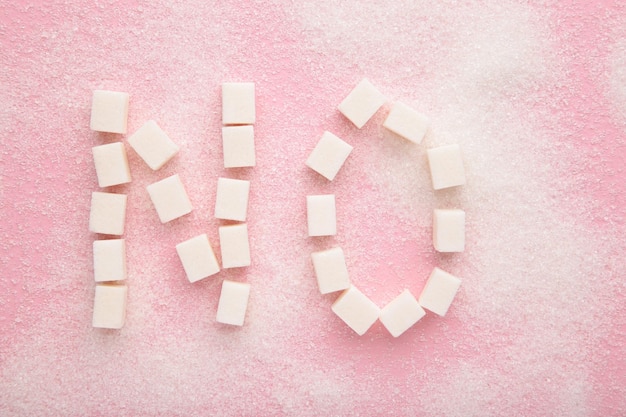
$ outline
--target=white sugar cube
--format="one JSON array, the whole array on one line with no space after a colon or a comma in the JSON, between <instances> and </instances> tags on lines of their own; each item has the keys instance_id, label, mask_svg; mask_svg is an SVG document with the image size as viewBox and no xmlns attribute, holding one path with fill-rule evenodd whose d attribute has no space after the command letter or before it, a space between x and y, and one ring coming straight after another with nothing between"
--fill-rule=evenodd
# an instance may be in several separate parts
<instances>
[{"instance_id":1,"label":"white sugar cube","mask_svg":"<svg viewBox=\"0 0 626 417\"><path fill-rule=\"evenodd\" d=\"M220 323L239 326L243 326L250 292L250 284L225 280L223 282L217 310L216 321Z\"/></svg>"},{"instance_id":2,"label":"white sugar cube","mask_svg":"<svg viewBox=\"0 0 626 417\"><path fill-rule=\"evenodd\" d=\"M130 171L126 153L123 143L119 142L112 143L98 146L92 148L93 157L99 186L104 187L112 186L127 183L131 181Z\"/></svg>"},{"instance_id":3,"label":"white sugar cube","mask_svg":"<svg viewBox=\"0 0 626 417\"><path fill-rule=\"evenodd\" d=\"M325 294L346 289L350 287L350 281L343 251L340 247L312 253L311 255L315 271L319 289L321 294Z\"/></svg>"},{"instance_id":4,"label":"white sugar cube","mask_svg":"<svg viewBox=\"0 0 626 417\"><path fill-rule=\"evenodd\" d=\"M329 180L333 180L340 169L351 152L353 147L335 135L329 132L324 132L318 143L311 153L306 162L306 165L320 174Z\"/></svg>"},{"instance_id":5,"label":"white sugar cube","mask_svg":"<svg viewBox=\"0 0 626 417\"><path fill-rule=\"evenodd\" d=\"M220 245L223 268L232 268L249 266L251 263L247 224L238 224L236 225L232 225L219 227Z\"/></svg>"},{"instance_id":6,"label":"white sugar cube","mask_svg":"<svg viewBox=\"0 0 626 417\"><path fill-rule=\"evenodd\" d=\"M391 110L383 124L385 128L406 139L412 142L420 144L429 127L430 122L426 116L418 112L406 105L400 102L396 102L393 106Z\"/></svg>"},{"instance_id":7,"label":"white sugar cube","mask_svg":"<svg viewBox=\"0 0 626 417\"><path fill-rule=\"evenodd\" d=\"M127 285L96 285L95 292L92 326L97 328L116 329L121 329L124 325L126 313L127 295Z\"/></svg>"},{"instance_id":8,"label":"white sugar cube","mask_svg":"<svg viewBox=\"0 0 626 417\"><path fill-rule=\"evenodd\" d=\"M126 280L127 275L125 239L111 239L109 240L97 240L93 242L93 259L95 282L116 281Z\"/></svg>"},{"instance_id":9,"label":"white sugar cube","mask_svg":"<svg viewBox=\"0 0 626 417\"><path fill-rule=\"evenodd\" d=\"M376 89L367 79L363 79L348 95L340 104L338 108L342 114L352 122L359 129L363 127L366 123L378 110L386 101L385 96Z\"/></svg>"},{"instance_id":10,"label":"white sugar cube","mask_svg":"<svg viewBox=\"0 0 626 417\"><path fill-rule=\"evenodd\" d=\"M158 170L179 152L179 148L158 125L154 120L149 120L132 135L128 138L128 142L135 151L152 170Z\"/></svg>"},{"instance_id":11,"label":"white sugar cube","mask_svg":"<svg viewBox=\"0 0 626 417\"><path fill-rule=\"evenodd\" d=\"M127 195L101 192L93 192L92 194L89 224L89 230L94 233L117 235L122 235L124 232L125 219L127 200Z\"/></svg>"},{"instance_id":12,"label":"white sugar cube","mask_svg":"<svg viewBox=\"0 0 626 417\"><path fill-rule=\"evenodd\" d=\"M427 152L433 187L436 190L462 185L466 183L465 173L459 145L454 144L430 149Z\"/></svg>"},{"instance_id":13,"label":"white sugar cube","mask_svg":"<svg viewBox=\"0 0 626 417\"><path fill-rule=\"evenodd\" d=\"M339 296L332 306L332 311L338 316L353 330L360 336L366 333L369 328L374 324L379 317L380 311L379 307L360 291L356 287L352 285Z\"/></svg>"},{"instance_id":14,"label":"white sugar cube","mask_svg":"<svg viewBox=\"0 0 626 417\"><path fill-rule=\"evenodd\" d=\"M382 323L392 335L394 337L398 337L420 320L425 314L425 312L413 295L408 290L404 290L402 293L390 302L381 310L380 319Z\"/></svg>"},{"instance_id":15,"label":"white sugar cube","mask_svg":"<svg viewBox=\"0 0 626 417\"><path fill-rule=\"evenodd\" d=\"M441 316L445 316L460 286L461 282L458 278L438 268L434 268L419 298L419 303L422 307L431 311Z\"/></svg>"},{"instance_id":16,"label":"white sugar cube","mask_svg":"<svg viewBox=\"0 0 626 417\"><path fill-rule=\"evenodd\" d=\"M127 130L127 122L129 102L129 94L123 92L119 92L100 90L94 90L92 98L92 102L90 126L91 130L103 132L126 134Z\"/></svg>"},{"instance_id":17,"label":"white sugar cube","mask_svg":"<svg viewBox=\"0 0 626 417\"><path fill-rule=\"evenodd\" d=\"M435 209L433 217L433 243L436 250L440 252L463 252L465 247L465 211L458 209Z\"/></svg>"},{"instance_id":18,"label":"white sugar cube","mask_svg":"<svg viewBox=\"0 0 626 417\"><path fill-rule=\"evenodd\" d=\"M214 213L216 218L221 219L240 221L245 221L247 216L248 201L250 185L250 181L225 178L218 178L217 192L216 196L215 209Z\"/></svg>"},{"instance_id":19,"label":"white sugar cube","mask_svg":"<svg viewBox=\"0 0 626 417\"><path fill-rule=\"evenodd\" d=\"M224 125L255 124L255 84L248 82L236 82L234 83L223 83L222 86L222 120Z\"/></svg>"},{"instance_id":20,"label":"white sugar cube","mask_svg":"<svg viewBox=\"0 0 626 417\"><path fill-rule=\"evenodd\" d=\"M176 249L188 279L192 283L218 273L220 269L218 262L206 234L203 234L187 240L176 245Z\"/></svg>"},{"instance_id":21,"label":"white sugar cube","mask_svg":"<svg viewBox=\"0 0 626 417\"><path fill-rule=\"evenodd\" d=\"M315 195L307 196L307 210L308 232L309 236L329 236L336 235L336 214L335 195Z\"/></svg>"},{"instance_id":22,"label":"white sugar cube","mask_svg":"<svg viewBox=\"0 0 626 417\"><path fill-rule=\"evenodd\" d=\"M149 194L161 222L165 223L187 214L192 211L191 203L188 197L183 184L178 174L176 174L157 182L147 186L147 190Z\"/></svg>"},{"instance_id":23,"label":"white sugar cube","mask_svg":"<svg viewBox=\"0 0 626 417\"><path fill-rule=\"evenodd\" d=\"M252 167L256 165L255 158L254 131L253 125L247 125L243 126L223 126L222 131L224 164L224 168Z\"/></svg>"}]
</instances>

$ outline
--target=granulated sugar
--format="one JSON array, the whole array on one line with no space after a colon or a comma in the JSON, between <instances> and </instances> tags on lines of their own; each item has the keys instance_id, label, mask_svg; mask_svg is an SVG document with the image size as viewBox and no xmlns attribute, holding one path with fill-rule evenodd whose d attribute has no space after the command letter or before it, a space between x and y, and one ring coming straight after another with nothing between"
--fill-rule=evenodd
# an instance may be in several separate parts
<instances>
[{"instance_id":1,"label":"granulated sugar","mask_svg":"<svg viewBox=\"0 0 626 417\"><path fill-rule=\"evenodd\" d=\"M561 3L394 1L373 5L324 1L219 5L192 1L128 6L112 2L90 5L59 2L8 5L3 14L0 125L0 251L0 325L0 415L25 415L389 415L478 416L501 415L621 415L626 408L624 245L624 92L623 8L617 2L584 6ZM94 289L91 246L96 236L88 232L89 198L98 189L90 147L127 138L89 131L89 105L94 88L130 92L129 135L153 118L180 148L180 153L155 173L127 146L133 182L106 190L128 195L126 234L129 291L126 324L119 332L91 328ZM344 248L352 282L382 308L406 287L417 297L434 265L462 278L461 288L445 318L429 314L396 340L378 322L360 338L329 309L338 294L319 295L309 253L335 246ZM248 220L252 266L226 270L190 285L174 245L204 232L219 255L218 226L231 223L213 218L218 176L251 181ZM223 169L221 134L221 82L248 82L256 84L255 168ZM144 187L169 175L180 174L194 209L191 214L166 224L160 222ZM468 184L454 189L433 192L425 149L454 142L461 147ZM336 106L364 76L391 100L359 131L337 111ZM467 212L466 251L441 255L432 249L432 209L461 208ZM354 151L331 183L303 163L325 129L354 146ZM418 146L385 132L381 125L394 100L402 101L428 116L433 126ZM214 322L223 279L252 284L245 324L240 328ZM306 194L336 194L337 237L307 237Z\"/></svg>"}]
</instances>

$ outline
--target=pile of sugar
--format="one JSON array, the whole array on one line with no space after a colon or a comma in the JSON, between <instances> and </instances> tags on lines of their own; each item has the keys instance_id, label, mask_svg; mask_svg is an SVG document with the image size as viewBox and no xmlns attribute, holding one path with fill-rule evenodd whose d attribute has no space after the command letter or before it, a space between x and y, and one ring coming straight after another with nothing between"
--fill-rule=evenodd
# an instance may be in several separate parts
<instances>
[{"instance_id":1,"label":"pile of sugar","mask_svg":"<svg viewBox=\"0 0 626 417\"><path fill-rule=\"evenodd\" d=\"M603 209L602 179L612 172L579 169L625 140L623 129L590 148L577 148L577 135L561 111L564 96L581 110L586 104L579 84L571 84L568 67L583 47L560 48L554 30L565 10L508 2L455 5L406 1L369 6L321 2L210 7L197 1L131 9L55 3L45 6L9 5L3 43L7 62L0 75L4 103L0 116L3 146L0 164L0 218L28 220L2 224L0 322L5 330L0 337L0 413L9 415L84 414L98 415L245 414L302 415L429 415L610 414L624 408L624 284L621 279L624 205ZM85 232L90 192L96 183L89 151L96 141L88 128L90 90L104 88L131 92L130 132L153 116L181 147L177 162L163 168L163 177L180 171L195 209L184 221L161 225L144 190L154 177L130 152L133 187L118 187L129 196L128 229L129 297L126 327L117 334L91 329L91 236ZM254 79L257 84L257 168L242 175L260 186L251 188L249 218L252 265L245 273L253 288L245 327L235 330L213 323L221 281L208 279L189 286L174 249L175 244L203 231L217 243L217 222L213 216L215 178L222 174L219 87L225 80ZM377 324L361 340L328 311L333 299L319 296L308 254L325 243L306 240L305 195L323 191L338 194L339 243L346 251L353 281L382 306L405 287L418 293L435 263L465 280L446 321L432 318L395 340ZM335 106L364 74L388 96L403 100L432 117L433 126L425 145L461 143L469 182L460 192L432 193L424 151L383 135L381 113L360 132L345 124ZM468 216L467 249L460 258L434 254L430 240L430 214L433 206L462 205ZM301 164L325 128L359 145L331 186ZM589 122L595 115L580 113ZM228 271L226 279L242 272Z\"/></svg>"}]
</instances>

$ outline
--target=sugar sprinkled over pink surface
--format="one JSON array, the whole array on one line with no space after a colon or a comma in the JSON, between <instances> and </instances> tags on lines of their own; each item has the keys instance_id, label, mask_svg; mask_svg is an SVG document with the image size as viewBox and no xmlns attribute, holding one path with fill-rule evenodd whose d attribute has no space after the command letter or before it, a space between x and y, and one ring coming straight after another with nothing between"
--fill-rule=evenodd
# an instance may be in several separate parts
<instances>
[{"instance_id":1,"label":"sugar sprinkled over pink surface","mask_svg":"<svg viewBox=\"0 0 626 417\"><path fill-rule=\"evenodd\" d=\"M3 14L0 127L0 203L1 233L0 294L0 415L193 415L372 415L544 415L617 415L626 408L625 398L623 246L625 207L619 194L602 188L625 182L618 165L603 165L604 152L623 156L624 131L619 88L621 57L617 28L610 39L572 39L578 24L597 29L577 6L475 1L458 6L437 2L381 2L376 5L324 2L262 2L236 6L171 1L167 6L113 2L83 5L58 1L46 4L12 3ZM93 291L90 235L87 230L89 197L97 185L89 148L124 137L88 131L90 92L97 87L130 92L129 134L153 117L181 148L181 153L155 174L128 147L133 183L112 189L129 195L127 226L129 303L126 327L119 332L97 331L90 326ZM353 281L381 307L407 286L417 296L434 264L463 278L461 290L445 320L429 315L399 339L392 339L378 323L360 339L329 311L335 296L319 296L308 253L336 244L345 248ZM251 179L249 222L253 263L247 270L229 270L192 285L187 282L173 245L205 231L219 254L218 221L212 217L217 176ZM423 146L412 146L380 129L388 105L359 132L336 111L336 104L365 75L390 98L403 100L430 116L434 124ZM224 81L255 81L257 88L256 169L222 169L219 86ZM460 207L468 212L467 252L454 256L435 254L430 243L431 209L441 206ZM447 143L461 144L469 183L458 190L432 192L424 148ZM189 216L161 225L144 186L179 172L195 209ZM332 184L304 166L304 160L324 130L332 130L356 148ZM214 319L222 279L244 280L253 284L246 324L242 329L219 325ZM340 234L335 238L306 238L305 194L336 192ZM587 91L603 90L614 105L593 106L595 112L612 108L596 139L577 136L578 128L599 115L584 112ZM584 78L586 69L598 63L590 58L575 66L585 47L610 44L608 81ZM622 9L609 2L591 11L612 22Z\"/></svg>"}]
</instances>

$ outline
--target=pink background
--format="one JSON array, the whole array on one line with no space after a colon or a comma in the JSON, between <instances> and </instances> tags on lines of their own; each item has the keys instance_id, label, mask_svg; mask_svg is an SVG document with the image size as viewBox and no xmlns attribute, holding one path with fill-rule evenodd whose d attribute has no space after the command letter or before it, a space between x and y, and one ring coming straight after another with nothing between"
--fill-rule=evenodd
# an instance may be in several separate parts
<instances>
[{"instance_id":1,"label":"pink background","mask_svg":"<svg viewBox=\"0 0 626 417\"><path fill-rule=\"evenodd\" d=\"M626 295L624 282L626 90L626 8L618 1L476 1L446 4L436 1L382 1L369 3L325 1L182 2L4 2L0 4L0 328L0 416L59 415L277 415L538 416L547 415L618 416L626 414ZM110 190L128 194L127 231L129 300L126 326L119 332L91 328L94 285L88 223L90 192L98 190L90 147L127 137L89 131L91 93L95 88L130 92L129 133L154 118L182 149L162 170L153 173L127 145L133 182ZM337 245L345 250L352 281L381 307L406 287L418 296L432 267L439 266L462 278L462 288L445 319L429 315L396 340L377 322L365 336L358 337L329 310L336 294L320 296L309 258L310 252ZM252 180L248 220L253 260L250 268L231 270L190 285L174 249L176 243L205 232L219 254L218 222L212 215L218 176ZM337 105L362 77L368 77L391 101L401 100L430 116L432 128L421 146L412 145L381 130L389 103L360 131L338 114ZM222 169L220 84L227 81L255 81L257 94L256 168L230 170ZM426 148L449 143L460 143L469 182L463 188L433 193L424 154ZM463 254L437 255L430 244L433 207L461 207L468 213L467 249ZM179 172L195 209L189 216L161 225L145 190L146 185ZM304 161L324 130L331 130L356 148L332 184L304 166ZM235 329L214 321L222 279L246 281L253 285L245 327ZM340 233L334 238L306 238L305 195L335 192Z\"/></svg>"}]
</instances>

